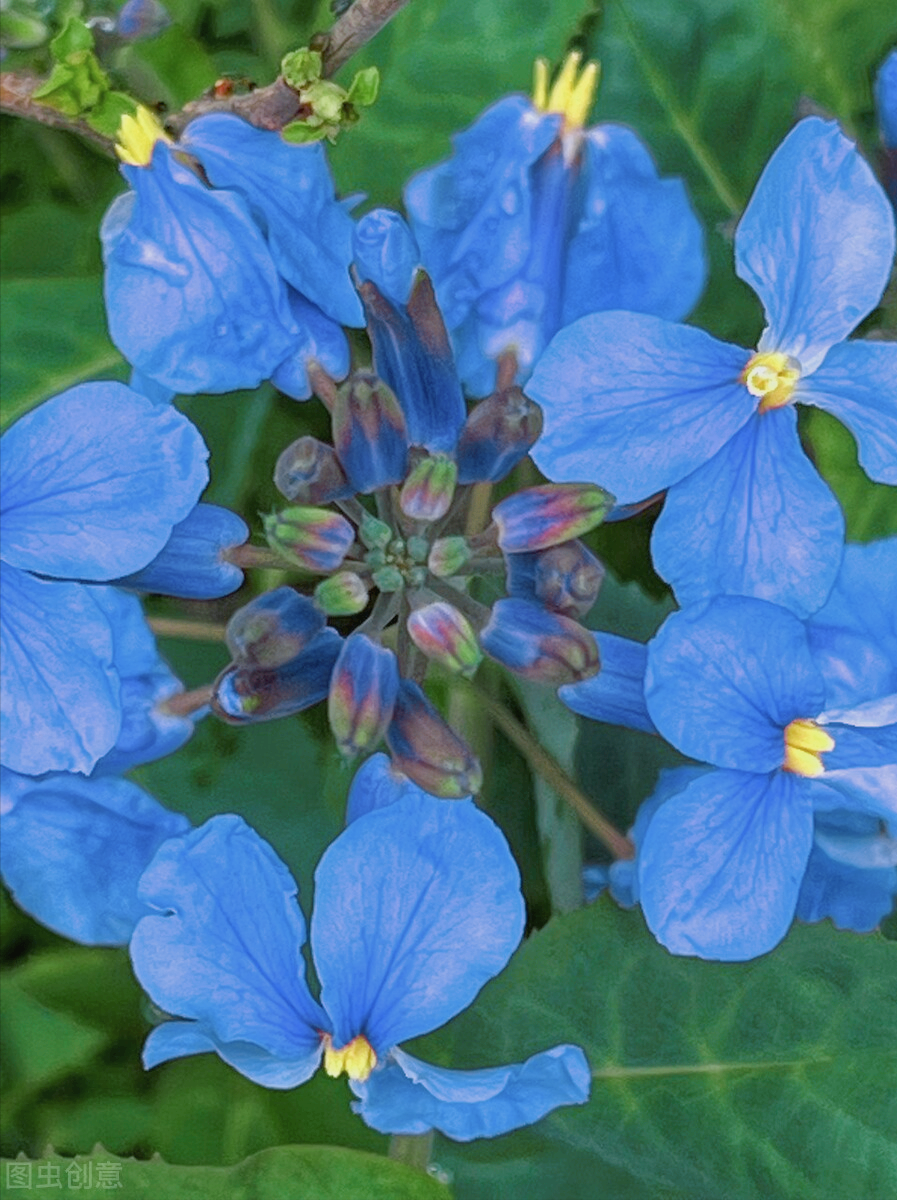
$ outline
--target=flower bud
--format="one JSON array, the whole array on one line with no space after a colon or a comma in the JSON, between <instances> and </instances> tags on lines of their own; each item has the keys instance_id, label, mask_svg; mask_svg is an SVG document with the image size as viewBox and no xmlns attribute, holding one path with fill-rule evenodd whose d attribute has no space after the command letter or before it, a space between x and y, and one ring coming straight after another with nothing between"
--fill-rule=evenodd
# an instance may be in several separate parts
<instances>
[{"instance_id":1,"label":"flower bud","mask_svg":"<svg viewBox=\"0 0 897 1200\"><path fill-rule=\"evenodd\" d=\"M400 505L405 515L414 520L430 522L440 519L448 510L453 499L457 475L457 468L454 461L443 455L423 458L409 474L400 492Z\"/></svg>"},{"instance_id":2,"label":"flower bud","mask_svg":"<svg viewBox=\"0 0 897 1200\"><path fill-rule=\"evenodd\" d=\"M355 538L354 528L342 515L320 508L296 506L263 518L265 534L271 547L285 558L311 572L326 574L338 568Z\"/></svg>"},{"instance_id":3,"label":"flower bud","mask_svg":"<svg viewBox=\"0 0 897 1200\"><path fill-rule=\"evenodd\" d=\"M507 576L507 589L511 597L534 601L553 611L574 619L584 616L593 606L604 578L605 570L599 559L580 541L574 540L534 553L510 554L506 556Z\"/></svg>"},{"instance_id":4,"label":"flower bud","mask_svg":"<svg viewBox=\"0 0 897 1200\"><path fill-rule=\"evenodd\" d=\"M283 450L277 460L274 476L274 484L286 499L308 505L321 505L352 495L352 489L333 448L313 437L305 436L295 441Z\"/></svg>"},{"instance_id":5,"label":"flower bud","mask_svg":"<svg viewBox=\"0 0 897 1200\"><path fill-rule=\"evenodd\" d=\"M405 419L395 394L385 382L370 372L356 371L338 390L332 413L333 439L336 453L356 492L367 493L401 481L407 471L408 443Z\"/></svg>"},{"instance_id":6,"label":"flower bud","mask_svg":"<svg viewBox=\"0 0 897 1200\"><path fill-rule=\"evenodd\" d=\"M456 452L459 483L466 485L477 482L496 482L505 477L528 452L537 440L542 430L543 420L541 408L515 386L502 391L494 393L476 405L469 415L461 432Z\"/></svg>"},{"instance_id":7,"label":"flower bud","mask_svg":"<svg viewBox=\"0 0 897 1200\"><path fill-rule=\"evenodd\" d=\"M327 628L320 631L299 655L287 662L272 669L234 664L226 668L215 682L211 705L212 709L219 718L229 724L242 725L277 719L299 712L324 699L328 693L331 674L340 651L342 640L335 630Z\"/></svg>"},{"instance_id":8,"label":"flower bud","mask_svg":"<svg viewBox=\"0 0 897 1200\"><path fill-rule=\"evenodd\" d=\"M463 536L452 536L436 539L432 544L427 562L429 570L432 574L440 578L449 578L458 573L467 561L472 557L473 551Z\"/></svg>"},{"instance_id":9,"label":"flower bud","mask_svg":"<svg viewBox=\"0 0 897 1200\"><path fill-rule=\"evenodd\" d=\"M418 609L411 613L407 621L408 632L416 646L428 657L439 663L447 669L469 677L473 675L482 660L482 655L473 629L465 617L453 605L440 601Z\"/></svg>"},{"instance_id":10,"label":"flower bud","mask_svg":"<svg viewBox=\"0 0 897 1200\"><path fill-rule=\"evenodd\" d=\"M225 639L233 660L238 665L274 669L295 658L324 627L326 620L310 600L289 587L283 586L256 598L233 614L227 625Z\"/></svg>"},{"instance_id":11,"label":"flower bud","mask_svg":"<svg viewBox=\"0 0 897 1200\"><path fill-rule=\"evenodd\" d=\"M490 621L480 634L480 645L489 656L524 678L556 686L581 681L596 674L600 666L596 641L592 634L576 622L562 615L550 612L529 601L517 599L501 599L494 604Z\"/></svg>"},{"instance_id":12,"label":"flower bud","mask_svg":"<svg viewBox=\"0 0 897 1200\"><path fill-rule=\"evenodd\" d=\"M395 766L420 787L436 796L444 798L462 798L478 791L482 783L482 771L478 761L469 748L448 726L418 686L409 680L400 679L393 717L387 730L386 739Z\"/></svg>"},{"instance_id":13,"label":"flower bud","mask_svg":"<svg viewBox=\"0 0 897 1200\"><path fill-rule=\"evenodd\" d=\"M331 616L346 616L360 613L368 605L369 595L367 585L359 575L350 571L340 571L317 585L314 594L315 603L321 611Z\"/></svg>"},{"instance_id":14,"label":"flower bud","mask_svg":"<svg viewBox=\"0 0 897 1200\"><path fill-rule=\"evenodd\" d=\"M245 543L249 535L249 530L242 518L225 508L200 502L180 524L174 526L168 541L156 557L138 572L114 581L116 585L141 591L190 599L211 599L225 596L238 589L243 581L243 571L223 557L225 551Z\"/></svg>"},{"instance_id":15,"label":"flower bud","mask_svg":"<svg viewBox=\"0 0 897 1200\"><path fill-rule=\"evenodd\" d=\"M385 522L369 514L362 522L359 528L359 535L364 545L370 550L385 550L394 538L395 534L391 527Z\"/></svg>"},{"instance_id":16,"label":"flower bud","mask_svg":"<svg viewBox=\"0 0 897 1200\"><path fill-rule=\"evenodd\" d=\"M498 531L498 545L508 553L541 550L584 534L599 524L613 505L613 497L603 489L591 484L549 484L526 489L509 496L494 508L492 516Z\"/></svg>"},{"instance_id":17,"label":"flower bud","mask_svg":"<svg viewBox=\"0 0 897 1200\"><path fill-rule=\"evenodd\" d=\"M371 750L381 740L392 717L399 680L397 661L394 654L360 633L354 633L345 640L331 677L328 705L330 726L340 752L350 758L362 751Z\"/></svg>"}]
</instances>

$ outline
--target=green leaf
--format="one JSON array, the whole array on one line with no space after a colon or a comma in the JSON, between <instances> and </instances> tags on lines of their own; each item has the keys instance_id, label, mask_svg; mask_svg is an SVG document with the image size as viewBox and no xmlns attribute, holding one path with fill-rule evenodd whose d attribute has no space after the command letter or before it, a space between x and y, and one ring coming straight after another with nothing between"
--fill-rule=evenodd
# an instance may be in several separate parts
<instances>
[{"instance_id":1,"label":"green leaf","mask_svg":"<svg viewBox=\"0 0 897 1200\"><path fill-rule=\"evenodd\" d=\"M853 436L835 418L820 409L810 408L801 411L801 429L807 436L815 464L836 495L844 511L847 524L846 540L864 542L897 534L897 488L871 481L857 462L857 451Z\"/></svg>"},{"instance_id":2,"label":"green leaf","mask_svg":"<svg viewBox=\"0 0 897 1200\"><path fill-rule=\"evenodd\" d=\"M376 101L380 86L380 73L377 67L369 67L356 73L347 95L348 102L356 106L365 107L371 106Z\"/></svg>"},{"instance_id":3,"label":"green leaf","mask_svg":"<svg viewBox=\"0 0 897 1200\"><path fill-rule=\"evenodd\" d=\"M32 1162L31 1180L38 1180L37 1164L58 1165L59 1173L46 1173L44 1178L53 1178L52 1195L61 1198L82 1196L84 1190L111 1189L120 1200L448 1200L448 1190L435 1179L386 1158L347 1149L319 1146L281 1146L262 1151L234 1167L178 1166L156 1158L149 1162L120 1158L98 1147L92 1154L66 1159L53 1153ZM22 1179L28 1160L2 1160L6 1179L12 1167L18 1167Z\"/></svg>"},{"instance_id":4,"label":"green leaf","mask_svg":"<svg viewBox=\"0 0 897 1200\"><path fill-rule=\"evenodd\" d=\"M70 55L92 50L94 46L94 37L87 25L75 15L69 15L61 31L50 41L50 51L57 62L64 62Z\"/></svg>"},{"instance_id":5,"label":"green leaf","mask_svg":"<svg viewBox=\"0 0 897 1200\"><path fill-rule=\"evenodd\" d=\"M82 1025L116 1035L142 1033L146 1026L139 1015L140 990L133 977L126 952L119 949L67 945L63 948L34 955L15 970L16 984L23 992L46 1008L74 1019Z\"/></svg>"},{"instance_id":6,"label":"green leaf","mask_svg":"<svg viewBox=\"0 0 897 1200\"><path fill-rule=\"evenodd\" d=\"M101 287L98 280L87 278L14 279L5 283L0 301L0 389L2 393L2 422L4 427L17 417L48 397L89 378L127 378L127 367L107 336Z\"/></svg>"},{"instance_id":7,"label":"green leaf","mask_svg":"<svg viewBox=\"0 0 897 1200\"><path fill-rule=\"evenodd\" d=\"M525 1194L528 1200L555 1200L562 1196L613 1196L615 1200L769 1200L773 1196L799 1200L891 1196L897 1187L897 1094L893 1086L897 1061L897 947L876 935L861 938L826 926L796 927L773 953L746 964L718 964L672 957L651 938L638 912L625 913L605 901L555 920L525 944L507 969L450 1028L453 1067L513 1062L562 1041L583 1046L593 1072L592 1097L586 1106L562 1109L532 1129L464 1149L439 1140L433 1156L453 1174L458 1200Z\"/></svg>"}]
</instances>

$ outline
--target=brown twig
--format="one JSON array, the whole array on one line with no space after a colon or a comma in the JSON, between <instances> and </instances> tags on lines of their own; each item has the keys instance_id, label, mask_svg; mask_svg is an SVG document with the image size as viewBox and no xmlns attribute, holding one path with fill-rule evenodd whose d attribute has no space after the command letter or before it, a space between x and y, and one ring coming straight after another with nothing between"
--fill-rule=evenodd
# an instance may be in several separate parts
<instances>
[{"instance_id":1,"label":"brown twig","mask_svg":"<svg viewBox=\"0 0 897 1200\"><path fill-rule=\"evenodd\" d=\"M57 109L33 99L33 93L46 81L30 73L4 72L0 76L0 110L50 127L62 129L76 133L106 154L114 157L114 141L95 130L83 119L66 115Z\"/></svg>"}]
</instances>

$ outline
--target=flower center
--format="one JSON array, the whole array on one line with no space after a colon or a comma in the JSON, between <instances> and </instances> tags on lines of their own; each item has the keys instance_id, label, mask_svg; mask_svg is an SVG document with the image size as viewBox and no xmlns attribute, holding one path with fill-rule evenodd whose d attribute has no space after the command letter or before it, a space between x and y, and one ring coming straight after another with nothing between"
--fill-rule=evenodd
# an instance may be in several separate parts
<instances>
[{"instance_id":1,"label":"flower center","mask_svg":"<svg viewBox=\"0 0 897 1200\"><path fill-rule=\"evenodd\" d=\"M368 1079L377 1062L376 1054L366 1038L359 1035L340 1049L333 1048L331 1035L323 1034L324 1050L324 1068L327 1074L334 1078L345 1072L351 1080L363 1082Z\"/></svg>"},{"instance_id":2,"label":"flower center","mask_svg":"<svg viewBox=\"0 0 897 1200\"><path fill-rule=\"evenodd\" d=\"M151 163L153 148L157 141L162 140L171 143L172 139L166 134L161 124L152 112L144 106L139 105L135 117L127 113L122 117L118 132L118 140L115 149L120 160L128 165L145 167Z\"/></svg>"},{"instance_id":3,"label":"flower center","mask_svg":"<svg viewBox=\"0 0 897 1200\"><path fill-rule=\"evenodd\" d=\"M796 360L780 352L769 352L755 354L747 364L741 376L740 380L752 395L761 399L757 411L762 412L786 406L791 402L793 392L801 374L800 365Z\"/></svg>"},{"instance_id":4,"label":"flower center","mask_svg":"<svg viewBox=\"0 0 897 1200\"><path fill-rule=\"evenodd\" d=\"M594 62L588 62L579 74L582 57L581 52L573 51L567 56L553 85L549 88L549 65L547 60L541 58L536 60L534 70L533 104L538 110L548 113L560 113L564 118L564 133L573 132L583 128L595 98L599 77L599 65Z\"/></svg>"},{"instance_id":5,"label":"flower center","mask_svg":"<svg viewBox=\"0 0 897 1200\"><path fill-rule=\"evenodd\" d=\"M824 773L824 768L820 755L834 749L835 742L828 732L809 719L795 719L784 730L785 756L782 769L807 777L814 777Z\"/></svg>"}]
</instances>

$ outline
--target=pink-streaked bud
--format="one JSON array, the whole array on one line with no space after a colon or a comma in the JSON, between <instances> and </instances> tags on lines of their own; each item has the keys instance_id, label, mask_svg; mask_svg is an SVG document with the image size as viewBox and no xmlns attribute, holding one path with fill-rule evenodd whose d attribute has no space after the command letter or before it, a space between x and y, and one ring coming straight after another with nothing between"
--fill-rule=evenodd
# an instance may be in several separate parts
<instances>
[{"instance_id":1,"label":"pink-streaked bud","mask_svg":"<svg viewBox=\"0 0 897 1200\"><path fill-rule=\"evenodd\" d=\"M369 598L368 588L365 582L357 573L349 571L340 571L317 585L314 594L315 603L322 612L330 616L346 616L360 613L367 606Z\"/></svg>"},{"instance_id":2,"label":"pink-streaked bud","mask_svg":"<svg viewBox=\"0 0 897 1200\"><path fill-rule=\"evenodd\" d=\"M508 593L511 597L534 601L553 611L574 619L584 616L594 605L606 572L599 559L578 539L538 552L506 555Z\"/></svg>"},{"instance_id":3,"label":"pink-streaked bud","mask_svg":"<svg viewBox=\"0 0 897 1200\"><path fill-rule=\"evenodd\" d=\"M288 560L310 572L326 574L337 569L354 541L355 531L350 522L341 515L321 508L296 506L263 518L265 534L271 548Z\"/></svg>"},{"instance_id":4,"label":"pink-streaked bud","mask_svg":"<svg viewBox=\"0 0 897 1200\"><path fill-rule=\"evenodd\" d=\"M305 505L322 505L352 495L352 488L333 448L311 436L304 436L295 441L283 450L277 460L274 475L274 484L286 499Z\"/></svg>"},{"instance_id":5,"label":"pink-streaked bud","mask_svg":"<svg viewBox=\"0 0 897 1200\"><path fill-rule=\"evenodd\" d=\"M498 532L498 543L502 550L511 553L542 550L580 536L600 524L613 505L613 497L602 488L591 484L547 484L523 490L508 497L494 507L492 517Z\"/></svg>"},{"instance_id":6,"label":"pink-streaked bud","mask_svg":"<svg viewBox=\"0 0 897 1200\"><path fill-rule=\"evenodd\" d=\"M242 725L277 719L299 712L324 699L328 693L331 674L342 645L342 638L333 629L325 628L313 638L301 653L289 661L272 669L234 664L226 668L216 680L211 701L212 711L227 724Z\"/></svg>"},{"instance_id":7,"label":"pink-streaked bud","mask_svg":"<svg viewBox=\"0 0 897 1200\"><path fill-rule=\"evenodd\" d=\"M394 654L360 633L353 633L346 639L331 677L328 705L330 726L340 752L350 759L362 751L371 751L384 735L392 716L399 682L398 665Z\"/></svg>"},{"instance_id":8,"label":"pink-streaked bud","mask_svg":"<svg viewBox=\"0 0 897 1200\"><path fill-rule=\"evenodd\" d=\"M477 792L482 785L482 771L479 763L468 746L449 727L419 687L409 680L400 679L392 721L387 729L386 740L395 766L423 789L438 797L449 799L463 798Z\"/></svg>"},{"instance_id":9,"label":"pink-streaked bud","mask_svg":"<svg viewBox=\"0 0 897 1200\"><path fill-rule=\"evenodd\" d=\"M400 495L400 505L404 513L413 520L429 522L439 520L448 510L453 499L457 477L457 467L453 460L444 455L435 455L423 459L412 469L403 486Z\"/></svg>"},{"instance_id":10,"label":"pink-streaked bud","mask_svg":"<svg viewBox=\"0 0 897 1200\"><path fill-rule=\"evenodd\" d=\"M332 430L336 453L356 492L368 493L402 481L407 471L408 441L404 416L396 396L386 383L371 372L357 371L338 390L332 413Z\"/></svg>"},{"instance_id":11,"label":"pink-streaked bud","mask_svg":"<svg viewBox=\"0 0 897 1200\"><path fill-rule=\"evenodd\" d=\"M575 621L527 601L513 598L499 600L494 604L490 621L480 634L480 644L488 655L523 678L555 686L582 681L595 675L601 666L595 636Z\"/></svg>"},{"instance_id":12,"label":"pink-streaked bud","mask_svg":"<svg viewBox=\"0 0 897 1200\"><path fill-rule=\"evenodd\" d=\"M463 485L479 482L496 482L505 477L525 456L537 440L542 430L543 422L542 410L516 386L503 391L495 392L475 406L469 415L461 432L457 446L458 480Z\"/></svg>"},{"instance_id":13,"label":"pink-streaked bud","mask_svg":"<svg viewBox=\"0 0 897 1200\"><path fill-rule=\"evenodd\" d=\"M437 539L432 543L427 562L428 569L434 575L440 578L449 578L458 573L473 555L473 550L463 536L451 536Z\"/></svg>"},{"instance_id":14,"label":"pink-streaked bud","mask_svg":"<svg viewBox=\"0 0 897 1200\"><path fill-rule=\"evenodd\" d=\"M234 613L227 624L225 639L235 663L242 666L252 666L273 669L295 658L324 627L327 620L308 598L285 586L257 597Z\"/></svg>"},{"instance_id":15,"label":"pink-streaked bud","mask_svg":"<svg viewBox=\"0 0 897 1200\"><path fill-rule=\"evenodd\" d=\"M482 655L473 629L462 613L449 603L439 601L413 611L407 621L408 631L414 643L424 654L449 670L469 677L473 675L482 660Z\"/></svg>"}]
</instances>

